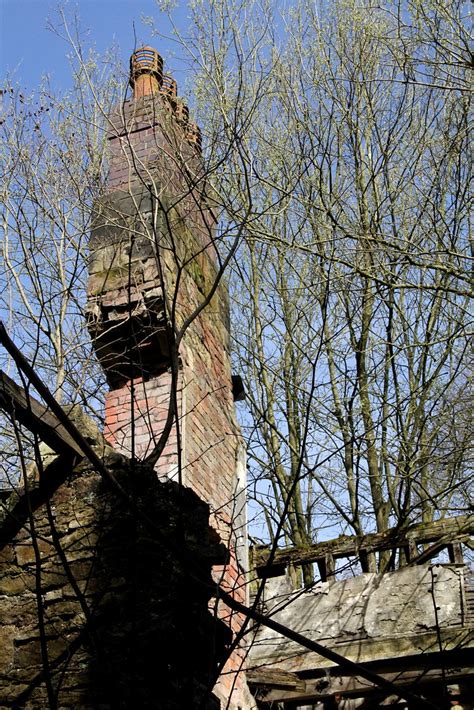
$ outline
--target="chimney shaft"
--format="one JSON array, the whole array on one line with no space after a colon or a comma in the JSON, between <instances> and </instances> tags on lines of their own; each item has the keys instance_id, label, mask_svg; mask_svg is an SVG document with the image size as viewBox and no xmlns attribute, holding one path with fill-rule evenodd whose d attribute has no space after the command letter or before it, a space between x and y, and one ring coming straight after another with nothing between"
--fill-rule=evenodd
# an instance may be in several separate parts
<instances>
[{"instance_id":1,"label":"chimney shaft","mask_svg":"<svg viewBox=\"0 0 474 710\"><path fill-rule=\"evenodd\" d=\"M136 100L144 96L158 93L161 89L163 78L163 60L156 50L149 46L145 46L136 50L132 55L130 59L130 84L133 89L133 99Z\"/></svg>"},{"instance_id":2,"label":"chimney shaft","mask_svg":"<svg viewBox=\"0 0 474 710\"><path fill-rule=\"evenodd\" d=\"M97 355L104 368L110 386L105 405L105 437L119 451L140 461L150 456L166 431L166 446L157 459L152 455L157 478L183 484L194 491L213 510L211 525L229 552L224 565L213 568L213 580L221 580L240 602L246 601L245 450L236 418L230 356L228 298L225 283L216 283L217 265L214 244L218 232L212 204L207 195L204 167L200 157L201 136L197 125L189 121L189 108L177 95L176 81L168 75L163 76L163 62L156 50L144 46L133 53L130 63L133 99L117 107L110 119L110 166L107 189L94 208L94 229L90 245L88 300L89 325ZM222 679L213 692L230 709L253 707L242 671L243 650L238 649L229 658ZM176 304L176 323L190 322L188 334L180 343L177 375L172 377L169 338L169 319L165 305L168 300ZM216 617L233 632L239 631L241 619L219 606ZM204 308L195 319L196 309L212 291L212 308ZM209 659L203 658L204 667L214 667L217 660L210 647ZM169 401L175 406L171 427ZM189 174L197 176L191 188Z\"/></svg>"}]
</instances>

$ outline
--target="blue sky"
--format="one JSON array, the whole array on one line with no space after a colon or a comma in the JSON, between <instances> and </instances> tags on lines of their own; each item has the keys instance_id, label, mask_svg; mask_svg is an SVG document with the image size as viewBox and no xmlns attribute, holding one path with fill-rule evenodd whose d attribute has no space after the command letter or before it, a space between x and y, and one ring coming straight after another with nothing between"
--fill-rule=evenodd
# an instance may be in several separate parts
<instances>
[{"instance_id":1,"label":"blue sky","mask_svg":"<svg viewBox=\"0 0 474 710\"><path fill-rule=\"evenodd\" d=\"M53 0L0 0L0 75L14 71L17 84L26 90L37 87L43 74L51 75L53 87L68 87L69 73L66 56L69 50L66 42L47 29L48 18L53 17L58 3ZM154 0L78 0L68 3L69 12L76 10L80 18L83 31L88 33L88 44L93 43L99 52L103 52L114 43L118 44L125 65L134 47L134 25L138 45L149 44L156 47L165 58L172 45L160 39L152 37L150 28L141 22L141 15L154 16L166 34L165 18L160 18ZM186 9L184 1L177 11L178 21L186 24ZM180 66L176 60L175 66L168 66L180 84L183 78L175 68Z\"/></svg>"}]
</instances>

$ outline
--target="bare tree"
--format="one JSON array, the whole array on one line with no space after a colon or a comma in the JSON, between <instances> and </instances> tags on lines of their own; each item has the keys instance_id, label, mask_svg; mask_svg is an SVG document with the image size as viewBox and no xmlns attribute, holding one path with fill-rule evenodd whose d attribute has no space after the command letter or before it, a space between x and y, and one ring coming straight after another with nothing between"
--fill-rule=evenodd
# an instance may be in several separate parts
<instances>
[{"instance_id":1,"label":"bare tree","mask_svg":"<svg viewBox=\"0 0 474 710\"><path fill-rule=\"evenodd\" d=\"M43 372L60 400L67 391L68 399L95 394L87 389L92 380L85 362L91 358L83 319L86 243L90 230L91 208L100 193L107 168L105 149L104 116L117 99L117 72L111 70L112 63L99 64L99 58L91 54L82 66L76 62L72 67L74 85L66 95L56 96L46 83L29 97L7 79L3 93L2 118L2 233L1 268L4 287L1 296L1 315L27 354ZM94 90L90 90L85 78L86 71L92 79Z\"/></svg>"},{"instance_id":2,"label":"bare tree","mask_svg":"<svg viewBox=\"0 0 474 710\"><path fill-rule=\"evenodd\" d=\"M0 298L0 317L30 362L36 367L59 401L80 402L97 417L100 413L104 379L92 351L85 325L86 248L90 227L92 204L101 192L107 169L104 117L117 100L120 83L117 61L112 55L101 57L84 49L85 56L71 59L72 87L62 95L53 90L46 78L37 90L28 95L13 77L5 77L2 83L2 100L0 113L2 189L0 268L2 287ZM14 483L20 463L17 458L18 443L7 420L2 427L2 448L10 455L2 461L2 478ZM3 369L12 369L3 350L0 360ZM32 444L27 449L34 459Z\"/></svg>"},{"instance_id":3,"label":"bare tree","mask_svg":"<svg viewBox=\"0 0 474 710\"><path fill-rule=\"evenodd\" d=\"M446 438L460 386L465 390L470 377L466 359L470 325L468 307L470 274L468 177L469 58L466 52L466 20L463 3L400 3L396 9L346 1L316 6L303 0L278 13L271 3L194 3L191 30L175 37L195 68L194 89L207 142L214 152L233 140L247 168L229 166L213 175L213 187L229 225L245 221L245 238L231 272L235 361L245 377L249 408L244 412L255 501L270 539L300 545L349 529L357 534L400 526L466 509L469 451L465 429L441 464L440 439ZM382 556L381 569L389 562Z\"/></svg>"}]
</instances>

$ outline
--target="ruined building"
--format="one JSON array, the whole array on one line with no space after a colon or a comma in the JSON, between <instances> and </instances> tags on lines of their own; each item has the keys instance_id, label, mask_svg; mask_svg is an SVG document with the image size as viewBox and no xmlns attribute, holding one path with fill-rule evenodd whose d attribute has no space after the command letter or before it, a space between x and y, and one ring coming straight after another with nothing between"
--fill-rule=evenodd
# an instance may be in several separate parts
<instances>
[{"instance_id":1,"label":"ruined building","mask_svg":"<svg viewBox=\"0 0 474 710\"><path fill-rule=\"evenodd\" d=\"M465 695L474 675L472 587L460 552L474 531L473 516L357 538L341 538L301 549L282 550L254 549L249 573L245 510L245 453L233 402L242 395L239 378L231 375L227 294L223 274L225 251L219 240L213 196L203 168L200 133L156 51L144 46L132 55L130 80L132 95L107 118L111 175L93 209L87 304L88 328L108 383L103 433L77 408L60 408L0 325L0 344L7 348L22 376L24 388L0 372L0 407L31 432L36 465L22 471L22 486L4 496L0 509L0 707L45 708L155 708L159 710L285 708L375 708L388 703L400 708L450 707L448 688L457 683ZM292 590L285 570L303 564L317 564L322 581L310 590ZM406 565L384 576L376 572L375 555L403 549ZM361 560L363 573L350 579L338 579L337 560L353 556ZM266 581L255 610L247 598L257 579ZM238 643L233 644L246 616L257 622ZM446 564L433 566L429 560L444 548L450 553Z\"/></svg>"},{"instance_id":2,"label":"ruined building","mask_svg":"<svg viewBox=\"0 0 474 710\"><path fill-rule=\"evenodd\" d=\"M241 626L241 617L215 599L218 584L242 602L246 602L245 453L233 406L239 382L231 377L227 292L221 277L215 218L203 171L199 128L190 122L186 105L177 97L176 82L163 74L163 61L156 51L145 46L132 55L130 81L133 95L108 118L110 173L103 195L94 207L90 249L87 313L92 340L109 385L105 408L105 439L75 411L68 416L78 419L72 442L54 415L48 431L41 429L41 438L57 454L41 461L27 491L10 496L2 538L4 570L0 593L7 595L0 607L2 630L0 704L40 708L55 700L60 707L100 707L213 708L229 700L231 708L248 708L252 703L241 668L244 659L238 647L225 659L234 634ZM44 408L5 377L3 387L5 407L15 399L14 416L24 416L31 426L42 426ZM102 463L102 473L87 458L78 431Z\"/></svg>"}]
</instances>

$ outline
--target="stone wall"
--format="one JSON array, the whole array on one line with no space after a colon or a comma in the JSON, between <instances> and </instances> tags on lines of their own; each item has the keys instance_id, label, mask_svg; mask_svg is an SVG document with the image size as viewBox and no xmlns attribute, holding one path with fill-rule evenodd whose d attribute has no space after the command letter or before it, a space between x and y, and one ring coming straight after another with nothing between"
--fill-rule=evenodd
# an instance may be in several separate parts
<instances>
[{"instance_id":1,"label":"stone wall","mask_svg":"<svg viewBox=\"0 0 474 710\"><path fill-rule=\"evenodd\" d=\"M191 491L171 482L160 483L151 468L130 461L99 442L99 450L123 493L84 462L70 470L64 470L64 461L55 457L39 478L56 480L47 497L15 535L5 535L9 522L9 512L4 510L1 521L0 586L0 707L140 708L175 709L220 707L208 688L231 636L228 628L207 610L215 589L210 566L226 559L227 552L209 525L209 508ZM11 496L8 507L13 514L24 491ZM31 479L30 501L39 501L35 493L42 484ZM55 701L48 699L47 678ZM45 671L44 652L48 658L49 672ZM41 616L45 626L41 635Z\"/></svg>"}]
</instances>

